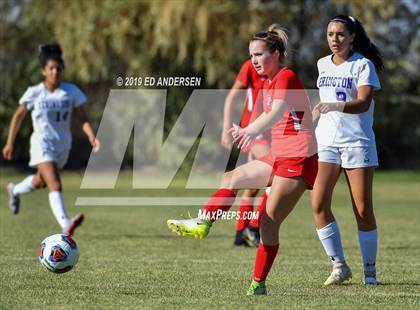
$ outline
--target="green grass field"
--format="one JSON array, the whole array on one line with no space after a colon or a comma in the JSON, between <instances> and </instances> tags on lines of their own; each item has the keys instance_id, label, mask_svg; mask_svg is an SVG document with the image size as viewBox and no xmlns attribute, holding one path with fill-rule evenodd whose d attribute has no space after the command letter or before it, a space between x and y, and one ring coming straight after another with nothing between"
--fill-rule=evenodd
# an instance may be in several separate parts
<instances>
[{"instance_id":1,"label":"green grass field","mask_svg":"<svg viewBox=\"0 0 420 310\"><path fill-rule=\"evenodd\" d=\"M171 233L166 226L166 220L190 212L195 215L197 207L111 207L73 206L77 197L106 195L135 196L146 192L129 190L130 178L128 173L123 173L121 189L117 192L79 190L81 175L73 172L63 172L64 196L70 215L83 211L87 219L75 236L81 255L78 265L70 273L58 275L46 271L38 261L36 249L41 240L47 236L60 231L50 210L46 190L40 190L22 197L22 207L19 216L13 216L8 210L4 187L7 181L19 181L25 174L3 169L1 178L0 221L0 302L1 308L94 308L173 308L194 309L198 308L255 309L299 308L362 309L420 309L420 173L378 172L375 181L375 207L380 236L377 267L380 286L367 288L361 284L362 274L356 227L344 179L339 181L334 198L334 210L340 226L346 258L353 270L354 278L350 284L336 287L323 287L322 283L330 273L330 264L316 236L307 194L281 228L281 247L268 280L268 296L254 297L244 296L251 280L255 249L233 249L234 221L225 221L215 224L209 237L204 240L181 238ZM180 192L174 187L172 195Z\"/></svg>"}]
</instances>

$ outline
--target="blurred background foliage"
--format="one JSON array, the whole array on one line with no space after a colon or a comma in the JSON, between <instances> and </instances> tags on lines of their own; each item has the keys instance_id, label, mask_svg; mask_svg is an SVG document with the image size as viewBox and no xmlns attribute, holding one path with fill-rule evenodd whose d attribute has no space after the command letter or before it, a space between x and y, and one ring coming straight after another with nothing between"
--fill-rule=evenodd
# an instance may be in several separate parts
<instances>
[{"instance_id":1,"label":"blurred background foliage","mask_svg":"<svg viewBox=\"0 0 420 310\"><path fill-rule=\"evenodd\" d=\"M288 64L301 78L307 88L314 88L317 76L316 61L329 53L325 35L326 26L329 19L340 12L357 17L364 25L371 38L380 47L385 59L385 69L380 76L382 90L376 94L375 129L380 160L382 168L420 169L420 70L420 4L415 0L398 1L390 0L354 1L334 0L330 1L300 0L296 1L250 0L225 1L219 0L169 0L165 1L127 0L56 1L46 0L2 0L0 4L0 123L0 141L3 146L7 135L7 127L20 97L28 86L39 83L42 78L37 56L38 44L45 42L57 41L62 45L66 67L63 79L77 84L87 93L89 100L87 111L94 124L98 126L110 89L115 87L115 79L119 76L195 76L203 78L201 88L230 88L241 65L248 56L248 44L251 35L276 21L289 29L291 51ZM191 88L169 88L165 120L166 135L191 94ZM75 125L73 148L68 167L78 168L85 165L90 153L89 145ZM16 141L14 165L27 163L31 125L28 117ZM125 164L132 164L132 148L129 147L125 159Z\"/></svg>"}]
</instances>

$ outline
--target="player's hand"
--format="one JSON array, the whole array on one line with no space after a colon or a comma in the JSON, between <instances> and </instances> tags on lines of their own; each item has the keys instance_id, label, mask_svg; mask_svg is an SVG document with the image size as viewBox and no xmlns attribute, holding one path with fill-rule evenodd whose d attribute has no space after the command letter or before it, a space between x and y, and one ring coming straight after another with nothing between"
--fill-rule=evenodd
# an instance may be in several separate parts
<instances>
[{"instance_id":1,"label":"player's hand","mask_svg":"<svg viewBox=\"0 0 420 310\"><path fill-rule=\"evenodd\" d=\"M314 122L319 118L321 113L320 112L317 108L316 110L316 106L312 111L312 121Z\"/></svg>"},{"instance_id":2,"label":"player's hand","mask_svg":"<svg viewBox=\"0 0 420 310\"><path fill-rule=\"evenodd\" d=\"M242 128L239 126L233 123L233 127L228 131L231 133L234 140L238 145L238 148L243 149L247 148L251 143L253 141L254 141L259 134L253 130L249 126L244 128Z\"/></svg>"},{"instance_id":3,"label":"player's hand","mask_svg":"<svg viewBox=\"0 0 420 310\"><path fill-rule=\"evenodd\" d=\"M232 136L229 131L230 130L223 130L221 138L221 145L225 148L229 150L232 148L233 142Z\"/></svg>"},{"instance_id":4,"label":"player's hand","mask_svg":"<svg viewBox=\"0 0 420 310\"><path fill-rule=\"evenodd\" d=\"M13 145L7 144L6 144L3 149L2 152L3 156L6 160L10 160L12 159L13 149Z\"/></svg>"},{"instance_id":5,"label":"player's hand","mask_svg":"<svg viewBox=\"0 0 420 310\"><path fill-rule=\"evenodd\" d=\"M324 102L320 102L314 107L314 111L316 111L316 110L320 113L327 113L333 111L338 111L342 112L343 111L345 106L345 102L334 102L328 103Z\"/></svg>"},{"instance_id":6,"label":"player's hand","mask_svg":"<svg viewBox=\"0 0 420 310\"><path fill-rule=\"evenodd\" d=\"M92 138L90 141L90 143L92 146L92 151L95 153L99 151L101 147L101 145L100 141L96 138Z\"/></svg>"}]
</instances>

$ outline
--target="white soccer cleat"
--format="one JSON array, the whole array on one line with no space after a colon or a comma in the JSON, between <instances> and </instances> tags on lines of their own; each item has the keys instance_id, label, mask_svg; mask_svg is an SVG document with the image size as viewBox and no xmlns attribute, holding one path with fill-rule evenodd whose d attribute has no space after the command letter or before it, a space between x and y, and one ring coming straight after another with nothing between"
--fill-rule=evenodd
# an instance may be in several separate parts
<instances>
[{"instance_id":1,"label":"white soccer cleat","mask_svg":"<svg viewBox=\"0 0 420 310\"><path fill-rule=\"evenodd\" d=\"M14 195L13 192L15 185L14 183L8 183L6 187L7 191L9 195L9 208L11 212L15 215L18 214L20 207L20 199L19 195Z\"/></svg>"},{"instance_id":2,"label":"white soccer cleat","mask_svg":"<svg viewBox=\"0 0 420 310\"><path fill-rule=\"evenodd\" d=\"M332 273L330 275L324 283L325 286L342 284L344 281L349 280L352 278L352 273L349 267L346 263L336 263L338 264L334 264Z\"/></svg>"},{"instance_id":3,"label":"white soccer cleat","mask_svg":"<svg viewBox=\"0 0 420 310\"><path fill-rule=\"evenodd\" d=\"M193 219L177 220L168 220L167 223L169 229L181 236L192 236L200 239L204 238L208 235L211 225L212 227L212 222L209 220L205 220L197 218L191 218Z\"/></svg>"},{"instance_id":4,"label":"white soccer cleat","mask_svg":"<svg viewBox=\"0 0 420 310\"><path fill-rule=\"evenodd\" d=\"M376 271L373 271L369 272L365 271L364 274L363 283L366 285L378 285L378 282L376 278Z\"/></svg>"}]
</instances>

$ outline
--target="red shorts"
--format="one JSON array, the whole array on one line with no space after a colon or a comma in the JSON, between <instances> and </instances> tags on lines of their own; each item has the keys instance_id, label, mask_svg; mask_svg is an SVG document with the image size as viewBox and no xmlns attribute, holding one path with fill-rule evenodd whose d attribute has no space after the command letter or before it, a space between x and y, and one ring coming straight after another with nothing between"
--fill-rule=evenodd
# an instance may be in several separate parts
<instances>
[{"instance_id":1,"label":"red shorts","mask_svg":"<svg viewBox=\"0 0 420 310\"><path fill-rule=\"evenodd\" d=\"M262 161L272 166L272 175L274 175L288 178L289 177L296 177L298 176L302 178L306 184L308 189L312 189L313 187L318 170L318 158L317 154L313 155L310 157L275 157L270 154L257 159L257 160Z\"/></svg>"}]
</instances>

